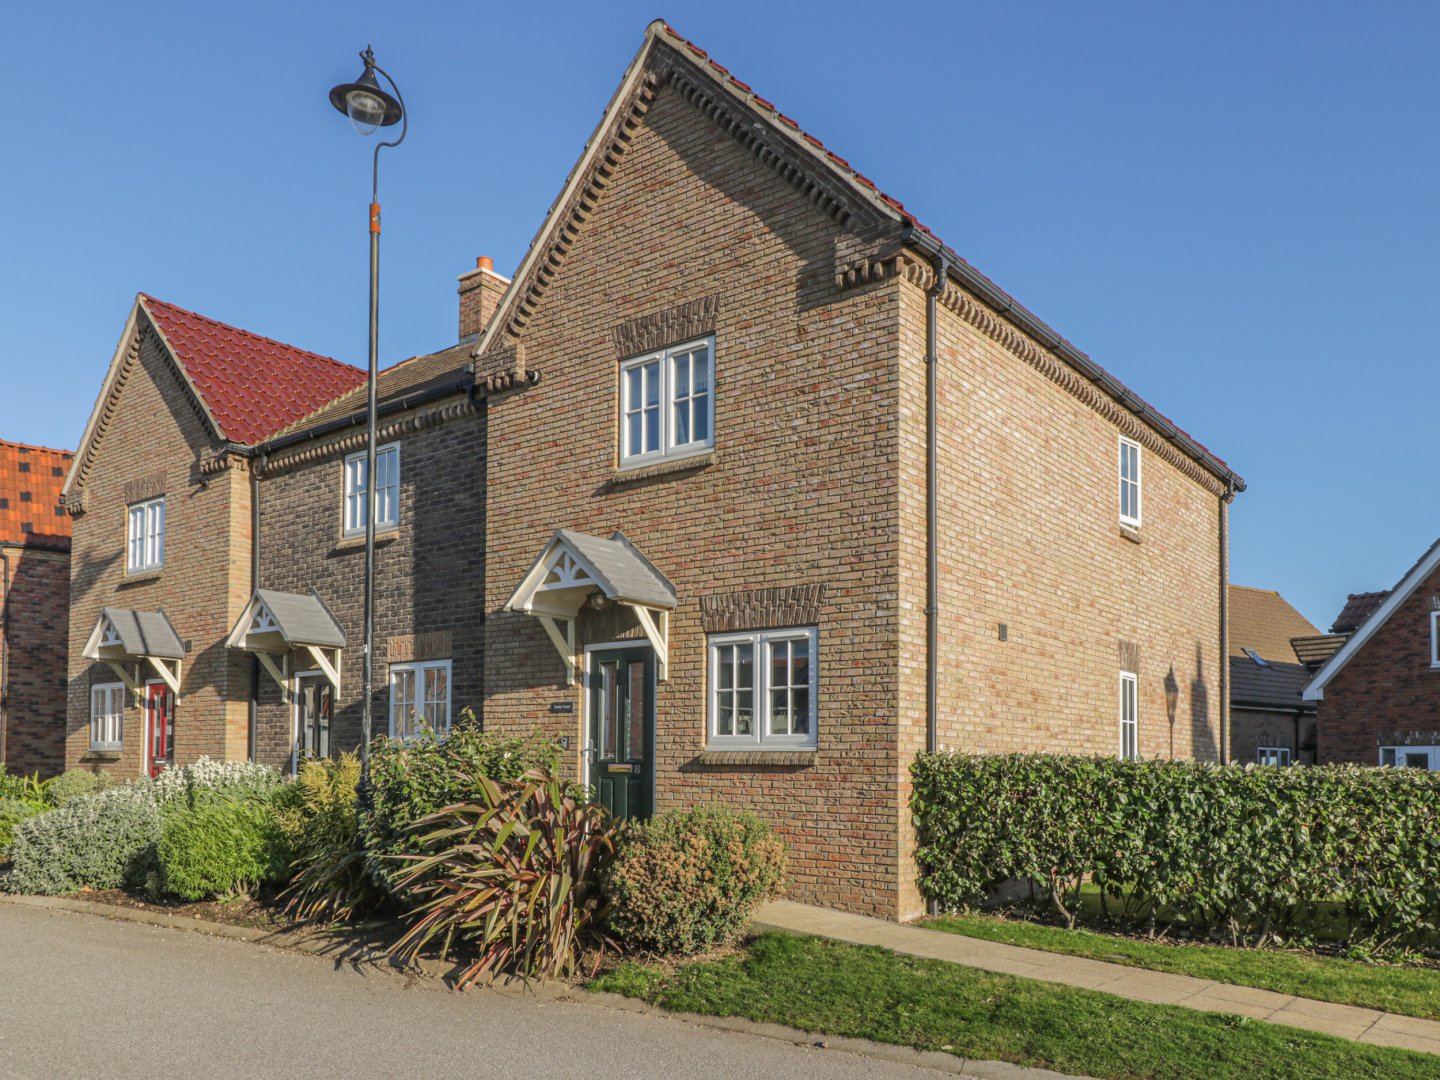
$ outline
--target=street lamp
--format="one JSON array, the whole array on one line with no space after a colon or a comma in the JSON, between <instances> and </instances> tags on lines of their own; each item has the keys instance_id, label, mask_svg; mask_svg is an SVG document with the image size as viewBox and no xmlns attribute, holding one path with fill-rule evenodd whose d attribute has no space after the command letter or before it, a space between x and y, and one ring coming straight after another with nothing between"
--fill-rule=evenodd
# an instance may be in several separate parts
<instances>
[{"instance_id":1,"label":"street lamp","mask_svg":"<svg viewBox=\"0 0 1440 1080\"><path fill-rule=\"evenodd\" d=\"M370 267L369 290L369 354L368 358L364 591L361 775L357 791L362 807L368 808L371 802L370 749L372 730L373 639L374 619L374 539L377 406L378 273L380 222L381 218L378 197L378 155L382 148L399 146L408 131L408 118L399 89L392 78L376 64L370 46L359 55L365 67L357 81L339 84L330 91L329 100L336 109L348 116L356 131L363 136L371 135L379 128L401 123L399 139L377 143L372 160L372 196L369 212ZM383 89L376 78L377 71L390 84L394 96Z\"/></svg>"}]
</instances>

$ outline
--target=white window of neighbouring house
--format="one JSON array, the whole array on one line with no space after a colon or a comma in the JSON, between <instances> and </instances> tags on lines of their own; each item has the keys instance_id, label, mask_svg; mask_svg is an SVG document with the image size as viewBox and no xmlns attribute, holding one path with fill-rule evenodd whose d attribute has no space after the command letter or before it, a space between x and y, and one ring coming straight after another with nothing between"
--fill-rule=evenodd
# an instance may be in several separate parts
<instances>
[{"instance_id":1,"label":"white window of neighbouring house","mask_svg":"<svg viewBox=\"0 0 1440 1080\"><path fill-rule=\"evenodd\" d=\"M1291 751L1289 747L1259 746L1256 752L1256 761L1257 765L1278 766L1287 766L1291 764Z\"/></svg>"},{"instance_id":2,"label":"white window of neighbouring house","mask_svg":"<svg viewBox=\"0 0 1440 1080\"><path fill-rule=\"evenodd\" d=\"M1119 518L1121 523L1138 528L1141 523L1141 448L1137 442L1121 437L1119 441L1118 461L1119 465Z\"/></svg>"},{"instance_id":3,"label":"white window of neighbouring house","mask_svg":"<svg viewBox=\"0 0 1440 1080\"><path fill-rule=\"evenodd\" d=\"M1430 663L1432 668L1440 669L1440 609L1430 612Z\"/></svg>"},{"instance_id":4,"label":"white window of neighbouring house","mask_svg":"<svg viewBox=\"0 0 1440 1080\"><path fill-rule=\"evenodd\" d=\"M702 452L713 447L714 398L713 393L714 341L712 337L624 361L620 366L620 464L636 465Z\"/></svg>"},{"instance_id":5,"label":"white window of neighbouring house","mask_svg":"<svg viewBox=\"0 0 1440 1080\"><path fill-rule=\"evenodd\" d=\"M400 456L398 443L376 448L375 527L377 531L398 527L400 509L399 496ZM344 536L363 535L366 527L367 455L362 451L347 456L344 465Z\"/></svg>"},{"instance_id":6,"label":"white window of neighbouring house","mask_svg":"<svg viewBox=\"0 0 1440 1080\"><path fill-rule=\"evenodd\" d=\"M90 750L117 750L123 747L123 721L125 698L125 686L119 683L92 685L90 728Z\"/></svg>"},{"instance_id":7,"label":"white window of neighbouring house","mask_svg":"<svg viewBox=\"0 0 1440 1080\"><path fill-rule=\"evenodd\" d=\"M1137 676L1130 672L1120 672L1120 758L1126 760L1138 760L1138 750Z\"/></svg>"},{"instance_id":8,"label":"white window of neighbouring house","mask_svg":"<svg viewBox=\"0 0 1440 1080\"><path fill-rule=\"evenodd\" d=\"M390 738L411 739L426 729L436 734L443 734L449 730L451 718L451 660L397 664L390 665Z\"/></svg>"},{"instance_id":9,"label":"white window of neighbouring house","mask_svg":"<svg viewBox=\"0 0 1440 1080\"><path fill-rule=\"evenodd\" d=\"M1440 767L1440 747L1430 746L1383 746L1380 751L1380 765L1387 766L1435 770Z\"/></svg>"},{"instance_id":10,"label":"white window of neighbouring house","mask_svg":"<svg viewBox=\"0 0 1440 1080\"><path fill-rule=\"evenodd\" d=\"M808 749L817 746L818 632L814 627L711 635L709 639L710 663L709 682L710 690L708 747L715 749L795 748Z\"/></svg>"},{"instance_id":11,"label":"white window of neighbouring house","mask_svg":"<svg viewBox=\"0 0 1440 1080\"><path fill-rule=\"evenodd\" d=\"M160 497L130 505L127 509L127 551L126 564L127 574L160 569L164 561L165 517L165 497Z\"/></svg>"}]
</instances>

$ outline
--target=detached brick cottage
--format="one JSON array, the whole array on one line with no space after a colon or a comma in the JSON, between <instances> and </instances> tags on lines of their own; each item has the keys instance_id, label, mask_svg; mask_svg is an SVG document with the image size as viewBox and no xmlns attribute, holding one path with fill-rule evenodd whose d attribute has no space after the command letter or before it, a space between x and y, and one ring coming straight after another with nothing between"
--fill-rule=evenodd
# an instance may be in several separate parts
<instances>
[{"instance_id":1,"label":"detached brick cottage","mask_svg":"<svg viewBox=\"0 0 1440 1080\"><path fill-rule=\"evenodd\" d=\"M110 749L123 770L143 769L133 698L96 714L97 687L128 662L184 672L171 713L177 759L206 750L291 766L299 754L351 749L358 741L362 534L370 511L378 529L375 716L393 736L446 725L467 706L492 730L545 731L568 742L567 768L621 814L715 799L756 809L787 837L796 898L901 919L921 911L911 859L908 764L923 747L1219 758L1226 739L1224 599L1227 504L1244 483L1226 466L954 254L890 197L662 23L654 23L512 282L482 263L461 278L459 344L384 371L374 493L364 471L363 392L358 371L323 361L335 392L280 418L268 390L248 437L202 421L210 395L152 332L157 302L142 297L120 352L148 357L105 414L131 424L175 427L167 442L88 436L67 495L94 559L112 567L74 615L70 756L92 758L94 733L126 732ZM203 520L168 518L161 582L123 592L124 516L162 492L123 485L163 464L165 505L206 506ZM207 355L222 383L251 385L253 336L221 326ZM209 567L206 589L170 584L170 554ZM174 661L139 657L145 647L181 653ZM90 527L103 487L109 510Z\"/></svg>"},{"instance_id":2,"label":"detached brick cottage","mask_svg":"<svg viewBox=\"0 0 1440 1080\"><path fill-rule=\"evenodd\" d=\"M0 440L0 768L13 773L53 775L63 768L65 737L65 703L64 696L70 578L70 524L59 495L73 455L68 452Z\"/></svg>"}]
</instances>

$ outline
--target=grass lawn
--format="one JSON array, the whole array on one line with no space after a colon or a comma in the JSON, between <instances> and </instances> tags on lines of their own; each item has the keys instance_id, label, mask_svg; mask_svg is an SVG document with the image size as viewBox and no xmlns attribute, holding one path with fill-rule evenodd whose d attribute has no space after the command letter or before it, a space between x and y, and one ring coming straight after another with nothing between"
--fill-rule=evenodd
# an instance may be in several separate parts
<instances>
[{"instance_id":1,"label":"grass lawn","mask_svg":"<svg viewBox=\"0 0 1440 1080\"><path fill-rule=\"evenodd\" d=\"M1119 1080L1336 1080L1435 1078L1440 1072L1440 1058L1356 1043L1243 1018L1125 1000L1097 992L1063 987L818 939L766 933L732 956L688 963L670 971L630 962L592 982L589 987L647 1000L671 1010L775 1022L813 1032L852 1037Z\"/></svg>"},{"instance_id":2,"label":"grass lawn","mask_svg":"<svg viewBox=\"0 0 1440 1080\"><path fill-rule=\"evenodd\" d=\"M1440 967L1411 967L1367 963L1297 951L1235 949L1217 945L1167 943L1136 939L1080 929L1072 930L986 915L957 915L928 920L927 927L970 937L1269 990L1331 1002L1356 1005L1415 1017L1440 1019Z\"/></svg>"}]
</instances>

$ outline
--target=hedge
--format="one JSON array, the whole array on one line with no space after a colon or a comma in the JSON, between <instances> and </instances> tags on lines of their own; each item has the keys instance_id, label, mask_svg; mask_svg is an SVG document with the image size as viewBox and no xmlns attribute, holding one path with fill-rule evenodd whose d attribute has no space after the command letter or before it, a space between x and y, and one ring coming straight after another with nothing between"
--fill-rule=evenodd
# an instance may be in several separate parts
<instances>
[{"instance_id":1,"label":"hedge","mask_svg":"<svg viewBox=\"0 0 1440 1080\"><path fill-rule=\"evenodd\" d=\"M1002 882L1018 879L1035 881L1067 924L1074 925L1081 885L1087 878L1123 904L1123 913L1134 918L1158 918L1213 932L1221 929L1239 944L1301 937L1323 903L1343 909L1352 941L1388 946L1417 944L1440 925L1440 776L1425 771L1347 766L1288 768L1168 762L1142 762L1050 755L977 756L945 753L921 755L911 767L920 891L946 910L971 907Z\"/></svg>"}]
</instances>

